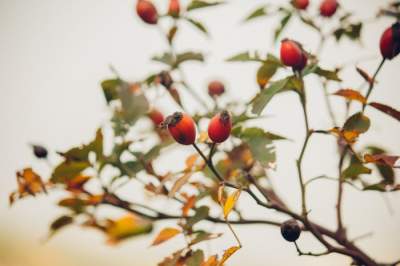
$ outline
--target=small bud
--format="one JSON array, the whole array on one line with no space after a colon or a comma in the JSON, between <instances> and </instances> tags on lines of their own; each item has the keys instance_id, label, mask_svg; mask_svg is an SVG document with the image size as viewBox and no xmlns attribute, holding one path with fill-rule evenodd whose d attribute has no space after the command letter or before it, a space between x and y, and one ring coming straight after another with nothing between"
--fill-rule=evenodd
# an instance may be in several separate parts
<instances>
[{"instance_id":1,"label":"small bud","mask_svg":"<svg viewBox=\"0 0 400 266\"><path fill-rule=\"evenodd\" d=\"M173 83L173 80L169 72L165 71L163 71L158 75L159 77L160 82L166 89L170 89Z\"/></svg>"},{"instance_id":2,"label":"small bud","mask_svg":"<svg viewBox=\"0 0 400 266\"><path fill-rule=\"evenodd\" d=\"M290 242L294 242L295 241L299 238L301 231L301 229L298 223L295 219L291 219L281 224L281 233L284 239Z\"/></svg>"}]
</instances>

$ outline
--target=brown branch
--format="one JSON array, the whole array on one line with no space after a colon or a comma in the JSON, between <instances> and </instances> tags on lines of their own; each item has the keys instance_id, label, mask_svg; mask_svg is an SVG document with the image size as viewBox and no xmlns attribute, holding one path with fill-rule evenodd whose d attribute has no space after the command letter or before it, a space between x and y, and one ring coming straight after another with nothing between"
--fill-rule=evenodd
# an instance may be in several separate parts
<instances>
[{"instance_id":1,"label":"brown branch","mask_svg":"<svg viewBox=\"0 0 400 266\"><path fill-rule=\"evenodd\" d=\"M316 256L314 257L326 255L330 253L332 253L328 250L323 252L317 253L309 252L305 252L301 251L301 250L298 245L297 242L294 242L294 244L298 253L299 256Z\"/></svg>"}]
</instances>

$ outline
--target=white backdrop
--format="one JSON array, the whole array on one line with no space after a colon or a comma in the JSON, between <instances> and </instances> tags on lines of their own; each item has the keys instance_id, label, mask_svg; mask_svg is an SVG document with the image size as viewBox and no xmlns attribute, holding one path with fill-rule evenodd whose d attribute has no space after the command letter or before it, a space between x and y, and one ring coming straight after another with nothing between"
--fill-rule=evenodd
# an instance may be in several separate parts
<instances>
[{"instance_id":1,"label":"white backdrop","mask_svg":"<svg viewBox=\"0 0 400 266\"><path fill-rule=\"evenodd\" d=\"M62 150L89 140L99 125L107 119L105 103L98 82L112 75L107 67L111 63L128 79L140 79L160 66L149 61L150 56L163 51L166 45L154 27L144 25L134 14L134 0L88 0L84 1L40 0L0 0L0 119L2 126L0 133L1 158L0 163L0 265L85 265L153 265L184 243L180 238L159 247L148 248L152 237L142 237L111 248L106 245L103 237L94 231L69 228L44 245L39 242L46 235L49 223L62 211L54 207L56 197L25 200L17 203L12 209L8 209L8 195L16 186L14 175L16 170L32 163L40 171L45 171L46 166L32 157L28 143L37 142ZM206 98L205 87L210 78L219 77L227 83L228 93L236 99L249 99L257 90L254 76L255 66L251 64L228 64L223 60L232 55L247 50L278 52L271 44L271 35L277 20L262 19L243 25L239 21L258 5L268 1L254 0L233 0L227 5L196 13L210 28L212 39L208 40L193 29L185 27L177 40L177 49L181 51L189 49L205 51L208 56L207 65L189 64L184 68L192 85ZM386 195L395 213L390 214L381 195L373 192L359 193L350 188L345 188L344 223L353 237L371 232L374 236L360 241L359 245L379 260L390 261L400 258L400 193ZM273 117L265 122L265 127L297 141L278 144L278 168L272 177L273 182L291 206L299 207L299 194L294 161L298 153L303 130L303 121L296 97L290 94L276 96L265 112ZM336 255L316 258L298 257L293 246L282 240L278 229L264 226L236 227L244 246L230 261L230 265L349 265L349 259ZM386 18L376 23L366 25L362 45L357 46L344 41L335 49L331 41L322 54L323 65L330 66L359 58L371 58L358 64L372 73L379 61L378 43L381 32L392 22ZM306 176L311 177L324 173L334 175L337 163L334 158L335 144L332 137L328 142L324 136L314 137L304 162ZM334 206L336 185L326 180L310 187L309 201L312 217L331 227L335 225ZM400 154L399 135L400 123L376 111L367 110L374 127L362 138L373 143L383 143L393 153ZM384 66L372 98L400 109L398 89L400 60L396 59ZM321 99L322 92L317 82L310 78L307 85L310 98L311 128L329 128L326 109ZM341 1L346 9L353 10L362 18L373 18L378 6L388 1L377 0ZM316 47L316 34L293 21L284 35L300 41L312 52ZM272 212L262 212L244 196L240 208L263 217L270 217ZM234 242L228 232L221 240L214 241L210 248L219 253ZM352 68L344 73L347 87L357 87L362 81ZM301 236L300 245L305 250L317 250L322 248L307 236ZM335 109L343 107L343 101L335 97ZM167 113L173 111L172 106L164 105L161 109ZM318 1L311 0L312 8L316 11ZM222 225L218 230L226 231ZM161 225L155 228L156 233Z\"/></svg>"}]
</instances>

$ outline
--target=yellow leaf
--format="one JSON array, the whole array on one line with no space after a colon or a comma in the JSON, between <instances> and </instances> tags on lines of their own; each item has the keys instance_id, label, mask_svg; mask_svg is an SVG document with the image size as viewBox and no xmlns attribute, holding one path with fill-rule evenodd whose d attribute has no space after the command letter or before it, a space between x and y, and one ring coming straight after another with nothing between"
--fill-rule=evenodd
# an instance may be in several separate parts
<instances>
[{"instance_id":1,"label":"yellow leaf","mask_svg":"<svg viewBox=\"0 0 400 266\"><path fill-rule=\"evenodd\" d=\"M196 162L198 158L198 154L193 154L191 155L187 158L185 162L186 168L187 171L192 169Z\"/></svg>"},{"instance_id":2,"label":"yellow leaf","mask_svg":"<svg viewBox=\"0 0 400 266\"><path fill-rule=\"evenodd\" d=\"M208 133L204 131L203 131L201 132L200 133L199 140L197 140L201 143L205 143L208 139Z\"/></svg>"},{"instance_id":3,"label":"yellow leaf","mask_svg":"<svg viewBox=\"0 0 400 266\"><path fill-rule=\"evenodd\" d=\"M210 257L209 256L208 260L202 263L201 266L217 266L218 264L218 262L217 255L214 255Z\"/></svg>"},{"instance_id":4,"label":"yellow leaf","mask_svg":"<svg viewBox=\"0 0 400 266\"><path fill-rule=\"evenodd\" d=\"M238 246L235 246L231 247L226 250L225 251L221 260L219 263L219 266L222 266L236 251L240 249L240 247Z\"/></svg>"},{"instance_id":5,"label":"yellow leaf","mask_svg":"<svg viewBox=\"0 0 400 266\"><path fill-rule=\"evenodd\" d=\"M187 183L192 174L193 173L189 172L187 173L186 173L175 182L168 195L168 197L173 197L177 191L179 191L182 187L184 185Z\"/></svg>"},{"instance_id":6,"label":"yellow leaf","mask_svg":"<svg viewBox=\"0 0 400 266\"><path fill-rule=\"evenodd\" d=\"M334 93L334 95L341 96L347 99L348 100L354 100L358 101L362 103L366 103L366 100L364 96L360 94L360 92L350 89L341 89Z\"/></svg>"},{"instance_id":7,"label":"yellow leaf","mask_svg":"<svg viewBox=\"0 0 400 266\"><path fill-rule=\"evenodd\" d=\"M172 238L180 233L181 233L181 231L177 229L173 228L164 228L157 236L154 240L152 244L152 246L158 245Z\"/></svg>"},{"instance_id":8,"label":"yellow leaf","mask_svg":"<svg viewBox=\"0 0 400 266\"><path fill-rule=\"evenodd\" d=\"M114 244L123 239L137 235L149 233L152 229L152 225L149 221L133 215L126 215L121 218L114 221L110 220L106 228L106 231L109 238L108 241L110 244Z\"/></svg>"},{"instance_id":9,"label":"yellow leaf","mask_svg":"<svg viewBox=\"0 0 400 266\"><path fill-rule=\"evenodd\" d=\"M235 204L239 197L241 192L241 190L236 190L236 191L229 195L227 199L226 200L224 207L224 211L223 209L225 219L226 219L231 211L235 205Z\"/></svg>"}]
</instances>

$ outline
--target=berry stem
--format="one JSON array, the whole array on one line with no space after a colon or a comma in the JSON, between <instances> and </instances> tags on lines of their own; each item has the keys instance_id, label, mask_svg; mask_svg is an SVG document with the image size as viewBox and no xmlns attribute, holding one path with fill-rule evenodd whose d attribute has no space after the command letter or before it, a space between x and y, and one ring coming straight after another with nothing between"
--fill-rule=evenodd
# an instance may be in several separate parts
<instances>
[{"instance_id":1,"label":"berry stem","mask_svg":"<svg viewBox=\"0 0 400 266\"><path fill-rule=\"evenodd\" d=\"M366 100L362 107L362 111L363 113L367 104L368 99L374 87L375 81L376 78L381 69L384 64L386 60L386 58L383 58L378 66L378 67L375 72L372 78L372 81L370 82L368 90L365 97Z\"/></svg>"}]
</instances>

